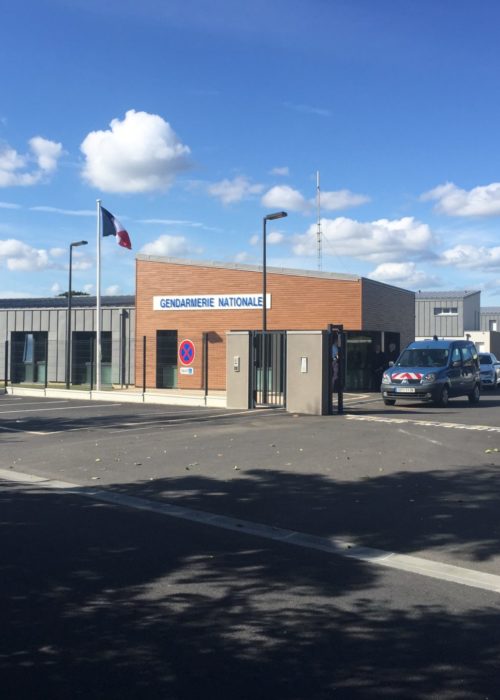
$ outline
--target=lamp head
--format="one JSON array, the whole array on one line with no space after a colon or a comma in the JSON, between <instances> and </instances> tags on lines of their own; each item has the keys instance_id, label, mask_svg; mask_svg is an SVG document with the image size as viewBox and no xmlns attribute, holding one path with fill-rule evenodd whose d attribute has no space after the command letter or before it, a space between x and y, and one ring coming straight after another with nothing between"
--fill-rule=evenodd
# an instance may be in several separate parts
<instances>
[{"instance_id":1,"label":"lamp head","mask_svg":"<svg viewBox=\"0 0 500 700\"><path fill-rule=\"evenodd\" d=\"M86 245L88 244L88 241L84 240L81 241L73 242L69 245L72 247L76 247Z\"/></svg>"},{"instance_id":2,"label":"lamp head","mask_svg":"<svg viewBox=\"0 0 500 700\"><path fill-rule=\"evenodd\" d=\"M277 212L269 214L265 216L265 220L273 220L286 217L288 212L282 211L281 212Z\"/></svg>"}]
</instances>

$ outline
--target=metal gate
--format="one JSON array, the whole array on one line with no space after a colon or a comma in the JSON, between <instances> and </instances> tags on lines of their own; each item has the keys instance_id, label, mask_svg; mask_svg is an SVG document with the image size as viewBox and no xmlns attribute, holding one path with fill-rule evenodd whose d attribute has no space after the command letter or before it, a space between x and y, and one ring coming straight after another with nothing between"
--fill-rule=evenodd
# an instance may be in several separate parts
<instances>
[{"instance_id":1,"label":"metal gate","mask_svg":"<svg viewBox=\"0 0 500 700\"><path fill-rule=\"evenodd\" d=\"M250 369L250 386L251 406L256 407L269 407L284 408L286 404L286 331L251 331Z\"/></svg>"}]
</instances>

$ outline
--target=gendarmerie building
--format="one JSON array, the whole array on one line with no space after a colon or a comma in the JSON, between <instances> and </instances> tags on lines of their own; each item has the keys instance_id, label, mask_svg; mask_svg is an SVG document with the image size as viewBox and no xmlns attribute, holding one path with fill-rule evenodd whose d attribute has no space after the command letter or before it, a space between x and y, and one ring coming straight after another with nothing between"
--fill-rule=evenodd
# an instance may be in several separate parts
<instances>
[{"instance_id":1,"label":"gendarmerie building","mask_svg":"<svg viewBox=\"0 0 500 700\"><path fill-rule=\"evenodd\" d=\"M226 390L226 334L231 331L247 331L252 334L260 334L263 327L263 272L261 266L165 258L138 254L136 258L136 378L145 374L146 387L199 389L206 385L213 390ZM276 334L288 331L316 331L326 329L329 324L342 325L347 334L346 363L346 388L353 390L372 389L372 355L377 345L386 350L392 343L398 350L414 339L415 325L415 294L407 290L354 275L266 267L266 295L267 299L266 320L267 332Z\"/></svg>"}]
</instances>

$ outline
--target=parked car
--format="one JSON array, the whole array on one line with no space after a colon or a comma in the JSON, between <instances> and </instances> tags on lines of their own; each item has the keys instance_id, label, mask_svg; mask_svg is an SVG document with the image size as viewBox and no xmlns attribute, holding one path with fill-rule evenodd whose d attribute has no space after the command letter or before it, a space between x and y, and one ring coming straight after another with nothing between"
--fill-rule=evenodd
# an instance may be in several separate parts
<instances>
[{"instance_id":1,"label":"parked car","mask_svg":"<svg viewBox=\"0 0 500 700\"><path fill-rule=\"evenodd\" d=\"M500 385L500 362L493 353L487 352L481 352L478 356L479 358L480 368L481 388L490 387L494 389Z\"/></svg>"},{"instance_id":2,"label":"parked car","mask_svg":"<svg viewBox=\"0 0 500 700\"><path fill-rule=\"evenodd\" d=\"M474 342L463 340L426 340L413 342L405 348L394 365L385 370L382 378L381 391L383 400L386 405L394 405L396 401L403 400L432 402L443 407L447 405L449 398L457 396L467 396L471 405L479 402L481 384L478 355Z\"/></svg>"}]
</instances>

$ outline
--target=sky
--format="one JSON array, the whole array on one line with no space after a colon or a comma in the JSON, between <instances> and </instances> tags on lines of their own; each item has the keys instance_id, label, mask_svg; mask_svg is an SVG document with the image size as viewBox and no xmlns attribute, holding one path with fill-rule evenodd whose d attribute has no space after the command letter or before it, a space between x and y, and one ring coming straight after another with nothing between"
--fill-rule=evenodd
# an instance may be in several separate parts
<instances>
[{"instance_id":1,"label":"sky","mask_svg":"<svg viewBox=\"0 0 500 700\"><path fill-rule=\"evenodd\" d=\"M0 37L0 298L57 296L68 289L69 243L86 239L89 245L73 248L73 290L96 294L96 201L118 218L131 237L133 251L117 247L112 237L101 240L102 294L134 294L136 253L232 263L262 264L262 217L283 209L289 216L267 223L267 265L354 274L412 290L481 290L481 305L500 305L500 89L499 2L493 0L137 0L21 0L3 5ZM317 172L320 176L320 206L318 211ZM320 218L321 255L316 240Z\"/></svg>"}]
</instances>

